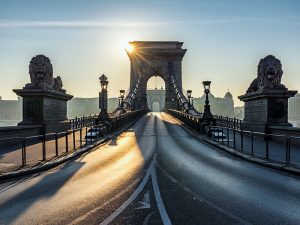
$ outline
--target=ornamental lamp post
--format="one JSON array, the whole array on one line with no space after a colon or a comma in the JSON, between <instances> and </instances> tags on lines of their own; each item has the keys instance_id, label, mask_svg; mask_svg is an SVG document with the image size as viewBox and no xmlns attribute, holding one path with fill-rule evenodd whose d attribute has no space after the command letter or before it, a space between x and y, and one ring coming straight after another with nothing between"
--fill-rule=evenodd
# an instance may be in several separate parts
<instances>
[{"instance_id":1,"label":"ornamental lamp post","mask_svg":"<svg viewBox=\"0 0 300 225\"><path fill-rule=\"evenodd\" d=\"M191 98L192 90L187 90L188 104L190 108L191 106L191 100L192 96Z\"/></svg>"},{"instance_id":2,"label":"ornamental lamp post","mask_svg":"<svg viewBox=\"0 0 300 225\"><path fill-rule=\"evenodd\" d=\"M210 92L210 87L211 81L203 81L204 92L206 95L205 105L204 106L203 119L211 119L213 118L212 114L210 110L209 99L208 100L208 95Z\"/></svg>"},{"instance_id":3,"label":"ornamental lamp post","mask_svg":"<svg viewBox=\"0 0 300 225\"><path fill-rule=\"evenodd\" d=\"M109 79L103 74L99 77L101 88L101 92L99 92L99 109L101 110L99 116L99 121L104 122L106 122L108 118L107 107L107 91L108 83L109 83L107 79Z\"/></svg>"},{"instance_id":4,"label":"ornamental lamp post","mask_svg":"<svg viewBox=\"0 0 300 225\"><path fill-rule=\"evenodd\" d=\"M119 107L123 107L122 108L124 107L124 102L125 90L120 90L120 102Z\"/></svg>"}]
</instances>

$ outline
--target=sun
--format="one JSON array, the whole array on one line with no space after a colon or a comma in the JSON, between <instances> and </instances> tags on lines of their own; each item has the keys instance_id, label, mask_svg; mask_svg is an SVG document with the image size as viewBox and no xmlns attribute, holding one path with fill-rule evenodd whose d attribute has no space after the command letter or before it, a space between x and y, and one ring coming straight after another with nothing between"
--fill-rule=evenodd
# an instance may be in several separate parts
<instances>
[{"instance_id":1,"label":"sun","mask_svg":"<svg viewBox=\"0 0 300 225\"><path fill-rule=\"evenodd\" d=\"M128 43L127 44L125 48L126 51L129 52L133 52L134 51L134 47Z\"/></svg>"}]
</instances>

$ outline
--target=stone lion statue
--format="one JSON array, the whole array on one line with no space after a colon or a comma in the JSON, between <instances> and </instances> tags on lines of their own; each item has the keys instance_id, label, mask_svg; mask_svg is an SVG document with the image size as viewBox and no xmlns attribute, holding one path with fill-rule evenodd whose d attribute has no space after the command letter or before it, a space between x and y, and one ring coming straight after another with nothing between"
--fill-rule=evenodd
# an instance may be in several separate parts
<instances>
[{"instance_id":1,"label":"stone lion statue","mask_svg":"<svg viewBox=\"0 0 300 225\"><path fill-rule=\"evenodd\" d=\"M277 58L272 55L269 55L262 59L261 59L258 66L257 76L256 80L255 78L246 92L248 93L255 92L261 90L286 90L286 88L282 83L281 85L281 80L283 73L281 62Z\"/></svg>"},{"instance_id":2,"label":"stone lion statue","mask_svg":"<svg viewBox=\"0 0 300 225\"><path fill-rule=\"evenodd\" d=\"M55 78L54 79L53 89L57 91L66 92L66 90L62 89L63 85L62 80L60 76L58 76Z\"/></svg>"},{"instance_id":3,"label":"stone lion statue","mask_svg":"<svg viewBox=\"0 0 300 225\"><path fill-rule=\"evenodd\" d=\"M35 88L48 90L52 90L64 92L62 88L63 85L60 77L54 78L53 75L53 68L49 58L43 55L37 55L31 59L29 66L29 71L31 83L27 84L26 84L25 88Z\"/></svg>"}]
</instances>

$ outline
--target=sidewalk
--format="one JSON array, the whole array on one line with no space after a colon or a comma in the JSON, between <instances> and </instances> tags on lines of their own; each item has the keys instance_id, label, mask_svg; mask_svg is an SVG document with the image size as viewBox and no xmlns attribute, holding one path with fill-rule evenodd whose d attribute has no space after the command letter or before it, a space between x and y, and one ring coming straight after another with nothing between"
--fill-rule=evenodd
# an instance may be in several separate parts
<instances>
[{"instance_id":1,"label":"sidewalk","mask_svg":"<svg viewBox=\"0 0 300 225\"><path fill-rule=\"evenodd\" d=\"M86 134L86 129L82 129L82 147L80 147L80 133L75 134L75 143L73 143L73 134L68 135L68 153L66 153L66 138L62 137L58 139L58 146L59 154L56 158L55 153L55 140L51 140L47 141L46 146L46 159L44 162L42 159L42 143L37 143L27 147L32 150L28 153L29 163L24 167L21 162L22 160L21 148L17 145L12 148L4 148L5 150L4 154L0 154L0 167L3 171L0 172L0 181L9 179L21 176L38 172L50 169L61 164L79 156L80 155L93 149L97 146L107 141L108 140L116 137L125 131L139 120L141 118L136 118L135 120L123 126L112 132L107 134L95 141L86 143L84 138Z\"/></svg>"},{"instance_id":2,"label":"sidewalk","mask_svg":"<svg viewBox=\"0 0 300 225\"><path fill-rule=\"evenodd\" d=\"M80 148L80 132L76 130L75 135L75 143L74 138L72 133L68 135L68 142L66 142L66 137L64 136L58 138L58 156L56 156L56 150L55 139L46 140L45 145L46 161L48 161L64 155L65 155L68 150L69 153L76 150ZM19 140L13 145L0 146L0 174L9 171L20 169L22 166L22 148L21 141ZM40 138L31 138L26 144L26 167L30 167L38 164L43 162L43 145ZM86 130L82 128L82 148L86 145L85 139L84 138L86 134Z\"/></svg>"}]
</instances>

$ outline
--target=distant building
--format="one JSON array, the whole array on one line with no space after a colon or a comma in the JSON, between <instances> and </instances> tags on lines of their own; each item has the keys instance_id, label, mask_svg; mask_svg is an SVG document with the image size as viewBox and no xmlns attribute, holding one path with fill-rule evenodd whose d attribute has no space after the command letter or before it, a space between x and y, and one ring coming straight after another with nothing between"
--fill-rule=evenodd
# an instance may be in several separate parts
<instances>
[{"instance_id":1,"label":"distant building","mask_svg":"<svg viewBox=\"0 0 300 225\"><path fill-rule=\"evenodd\" d=\"M209 93L209 103L211 107L211 110L212 114L217 115L219 115L233 117L235 116L234 109L234 103L232 94L228 91L223 98L217 97L216 98L213 94ZM194 106L199 112L203 112L203 108L205 103L205 95L201 96L203 97L193 99Z\"/></svg>"},{"instance_id":2,"label":"distant building","mask_svg":"<svg viewBox=\"0 0 300 225\"><path fill-rule=\"evenodd\" d=\"M165 95L166 91L165 91L162 86L161 89L156 89L158 88L152 89L148 89L147 92L147 100L148 106L150 110L151 111L155 112L159 112L164 111L165 104L164 106L165 100Z\"/></svg>"},{"instance_id":3,"label":"distant building","mask_svg":"<svg viewBox=\"0 0 300 225\"><path fill-rule=\"evenodd\" d=\"M0 96L0 126L16 126L22 119L22 98L19 97L18 100L3 100ZM94 98L74 98L67 103L68 108L67 109L67 115L69 119L86 115L98 114L100 110L99 109L99 98L98 97ZM118 104L118 98L108 98L108 111L110 112L117 108Z\"/></svg>"},{"instance_id":4,"label":"distant building","mask_svg":"<svg viewBox=\"0 0 300 225\"><path fill-rule=\"evenodd\" d=\"M19 96L17 100L2 100L1 96L0 99L0 126L14 126L18 124L22 119L22 98L20 97Z\"/></svg>"},{"instance_id":5,"label":"distant building","mask_svg":"<svg viewBox=\"0 0 300 225\"><path fill-rule=\"evenodd\" d=\"M68 118L71 118L80 117L84 115L90 115L97 114L100 112L99 107L99 99L98 97L90 98L82 98L76 97L74 98L68 102ZM119 102L118 98L109 98L108 101L108 112L112 111L118 107L118 102Z\"/></svg>"},{"instance_id":6,"label":"distant building","mask_svg":"<svg viewBox=\"0 0 300 225\"><path fill-rule=\"evenodd\" d=\"M289 121L299 121L300 123L300 94L298 94L294 97L289 98L288 107L288 113Z\"/></svg>"}]
</instances>

